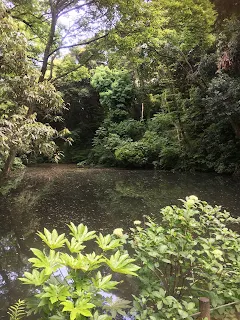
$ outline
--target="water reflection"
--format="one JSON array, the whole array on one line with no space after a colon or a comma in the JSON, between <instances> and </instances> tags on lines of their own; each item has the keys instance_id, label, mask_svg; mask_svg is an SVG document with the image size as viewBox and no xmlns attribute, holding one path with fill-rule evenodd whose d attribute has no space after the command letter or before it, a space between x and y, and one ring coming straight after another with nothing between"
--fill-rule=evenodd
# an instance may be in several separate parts
<instances>
[{"instance_id":1,"label":"water reflection","mask_svg":"<svg viewBox=\"0 0 240 320\"><path fill-rule=\"evenodd\" d=\"M37 230L41 230L45 227L49 229L57 228L59 232L67 232L66 224L71 221L76 224L84 223L92 230L111 232L118 227L127 231L132 225L132 220L142 220L144 214L153 215L158 218L160 208L166 205L177 203L177 199L194 194L212 204L221 204L235 216L239 216L240 197L240 184L238 180L232 177L209 174L192 174L149 171L134 171L107 169L79 169L72 166L58 166L54 165L27 169L23 178L12 184L11 188L4 186L0 198L0 217L1 221L0 228L0 319L6 319L6 307L27 294L27 286L20 285L18 280L28 268L28 258L32 255L28 248L43 246L35 234ZM127 278L119 294L127 299L131 297L131 284Z\"/></svg>"}]
</instances>

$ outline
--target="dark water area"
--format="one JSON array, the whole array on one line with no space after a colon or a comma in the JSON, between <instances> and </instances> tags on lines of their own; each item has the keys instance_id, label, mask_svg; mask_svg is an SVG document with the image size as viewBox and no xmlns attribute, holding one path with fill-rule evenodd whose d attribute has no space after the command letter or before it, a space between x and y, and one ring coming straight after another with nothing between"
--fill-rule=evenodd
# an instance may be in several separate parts
<instances>
[{"instance_id":1,"label":"dark water area","mask_svg":"<svg viewBox=\"0 0 240 320\"><path fill-rule=\"evenodd\" d=\"M160 220L159 212L162 207L172 204L180 204L179 199L193 194L213 205L221 205L235 216L240 216L240 182L238 177L222 176L206 173L177 173L152 171L105 169L79 169L72 165L46 165L27 168L21 180L17 183L11 182L11 192L7 186L1 187L0 205L0 320L10 319L6 312L7 307L18 299L26 296L28 288L20 284L17 278L22 276L29 266L28 259L31 255L30 247L41 247L41 240L35 235L38 230L42 231L44 227L51 230L55 228L60 232L68 232L67 224L71 221L76 224L83 223L87 225L89 229L99 231L105 234L111 232L116 228L123 228L126 233L133 224L133 220L143 220L143 215L151 215ZM131 284L127 279L118 294L125 298L131 298Z\"/></svg>"}]
</instances>

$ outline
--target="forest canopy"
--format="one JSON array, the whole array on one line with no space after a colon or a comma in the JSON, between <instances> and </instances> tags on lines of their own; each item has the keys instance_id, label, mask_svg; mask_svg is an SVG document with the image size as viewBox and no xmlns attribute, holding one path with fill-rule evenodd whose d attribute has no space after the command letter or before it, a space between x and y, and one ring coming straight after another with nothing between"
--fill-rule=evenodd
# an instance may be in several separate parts
<instances>
[{"instance_id":1,"label":"forest canopy","mask_svg":"<svg viewBox=\"0 0 240 320\"><path fill-rule=\"evenodd\" d=\"M240 88L239 84L240 70L240 7L235 1L205 0L166 0L160 1L128 0L34 0L22 1L0 1L0 100L0 165L3 175L7 176L18 158L25 164L53 160L91 165L188 170L212 171L233 173L238 171L240 129Z\"/></svg>"}]
</instances>

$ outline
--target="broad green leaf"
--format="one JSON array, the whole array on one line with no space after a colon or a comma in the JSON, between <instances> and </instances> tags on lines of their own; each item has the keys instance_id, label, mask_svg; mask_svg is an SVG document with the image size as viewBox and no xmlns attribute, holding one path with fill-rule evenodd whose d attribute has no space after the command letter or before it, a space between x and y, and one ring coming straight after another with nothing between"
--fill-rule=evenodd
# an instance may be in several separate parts
<instances>
[{"instance_id":1,"label":"broad green leaf","mask_svg":"<svg viewBox=\"0 0 240 320\"><path fill-rule=\"evenodd\" d=\"M115 272L126 274L137 276L136 271L140 269L141 268L136 265L132 263L136 260L131 258L130 258L128 254L121 254L119 250L117 252L108 259L105 260L108 266Z\"/></svg>"},{"instance_id":2,"label":"broad green leaf","mask_svg":"<svg viewBox=\"0 0 240 320\"><path fill-rule=\"evenodd\" d=\"M93 304L88 302L88 300L82 299L78 299L75 304L71 301L69 301L61 302L61 303L64 307L62 311L65 312L69 311L70 313L70 320L74 320L80 315L82 315L86 317L92 317L92 314L90 310L96 306Z\"/></svg>"},{"instance_id":3,"label":"broad green leaf","mask_svg":"<svg viewBox=\"0 0 240 320\"><path fill-rule=\"evenodd\" d=\"M32 264L33 262L33 266L37 268L44 268L45 270L45 274L48 275L49 275L54 272L60 267L61 267L61 260L59 256L59 252L56 253L54 250L50 250L49 256L47 256L41 251L37 249L33 248L31 248L31 251L38 257L36 258L32 258L28 259Z\"/></svg>"},{"instance_id":4,"label":"broad green leaf","mask_svg":"<svg viewBox=\"0 0 240 320\"><path fill-rule=\"evenodd\" d=\"M31 284L37 286L42 285L45 281L49 279L49 275L46 275L45 270L40 271L42 272L37 271L39 270L33 269L32 273L29 272L25 272L24 274L25 278L18 278L25 284Z\"/></svg>"},{"instance_id":5,"label":"broad green leaf","mask_svg":"<svg viewBox=\"0 0 240 320\"><path fill-rule=\"evenodd\" d=\"M91 240L91 239L95 238L95 231L92 231L88 232L88 228L82 224L80 224L77 226L75 226L71 221L70 224L68 226L71 231L70 235L71 234L79 243L81 243L85 241Z\"/></svg>"},{"instance_id":6,"label":"broad green leaf","mask_svg":"<svg viewBox=\"0 0 240 320\"><path fill-rule=\"evenodd\" d=\"M115 299L109 298L108 297L107 302L103 307L104 310L111 313L111 315L113 318L114 319L116 318L117 314L121 314L123 316L127 315L125 314L127 313L123 310L126 309L130 309L131 307L131 301L119 298Z\"/></svg>"},{"instance_id":7,"label":"broad green leaf","mask_svg":"<svg viewBox=\"0 0 240 320\"><path fill-rule=\"evenodd\" d=\"M98 268L103 261L103 257L95 254L96 253L88 254L85 256L80 253L75 257L72 256L65 253L63 254L61 254L61 259L64 264L74 269L80 269L84 272L90 271Z\"/></svg>"},{"instance_id":8,"label":"broad green leaf","mask_svg":"<svg viewBox=\"0 0 240 320\"><path fill-rule=\"evenodd\" d=\"M37 233L42 240L52 249L60 248L64 246L65 244L66 239L65 238L65 234L58 235L58 232L54 229L51 234L51 232L45 228L44 229L44 234L40 232Z\"/></svg>"},{"instance_id":9,"label":"broad green leaf","mask_svg":"<svg viewBox=\"0 0 240 320\"><path fill-rule=\"evenodd\" d=\"M116 287L119 282L115 281L111 281L112 275L108 275L103 277L100 271L98 271L96 277L94 278L92 278L92 283L93 281L94 286L100 290L107 291L111 290L116 289Z\"/></svg>"},{"instance_id":10,"label":"broad green leaf","mask_svg":"<svg viewBox=\"0 0 240 320\"><path fill-rule=\"evenodd\" d=\"M53 304L58 301L65 301L67 297L71 296L71 295L68 288L66 286L60 285L55 285L51 284L48 286L44 286L43 289L45 293L41 293L41 297L44 298L49 298L49 299L51 302Z\"/></svg>"},{"instance_id":11,"label":"broad green leaf","mask_svg":"<svg viewBox=\"0 0 240 320\"><path fill-rule=\"evenodd\" d=\"M96 237L96 242L103 251L113 250L114 249L122 245L122 240L120 239L112 239L111 235L109 234L105 236L103 236L100 232L99 236Z\"/></svg>"},{"instance_id":12,"label":"broad green leaf","mask_svg":"<svg viewBox=\"0 0 240 320\"><path fill-rule=\"evenodd\" d=\"M70 240L66 240L66 243L70 252L73 253L79 253L86 247L82 245L82 241L75 240L77 239L73 237L72 239L71 237L71 242L68 241Z\"/></svg>"}]
</instances>

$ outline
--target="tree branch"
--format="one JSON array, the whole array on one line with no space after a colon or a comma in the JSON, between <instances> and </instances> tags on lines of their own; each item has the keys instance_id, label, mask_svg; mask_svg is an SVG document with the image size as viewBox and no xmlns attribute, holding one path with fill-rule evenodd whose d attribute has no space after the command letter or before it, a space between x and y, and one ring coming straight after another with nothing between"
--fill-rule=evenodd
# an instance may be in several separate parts
<instances>
[{"instance_id":1,"label":"tree branch","mask_svg":"<svg viewBox=\"0 0 240 320\"><path fill-rule=\"evenodd\" d=\"M66 49L75 47L89 44L99 40L105 38L110 34L108 33L107 33L104 35L87 41L74 44L70 45L61 46L55 49L49 53L48 57L49 57L55 53L56 52L62 49Z\"/></svg>"}]
</instances>

